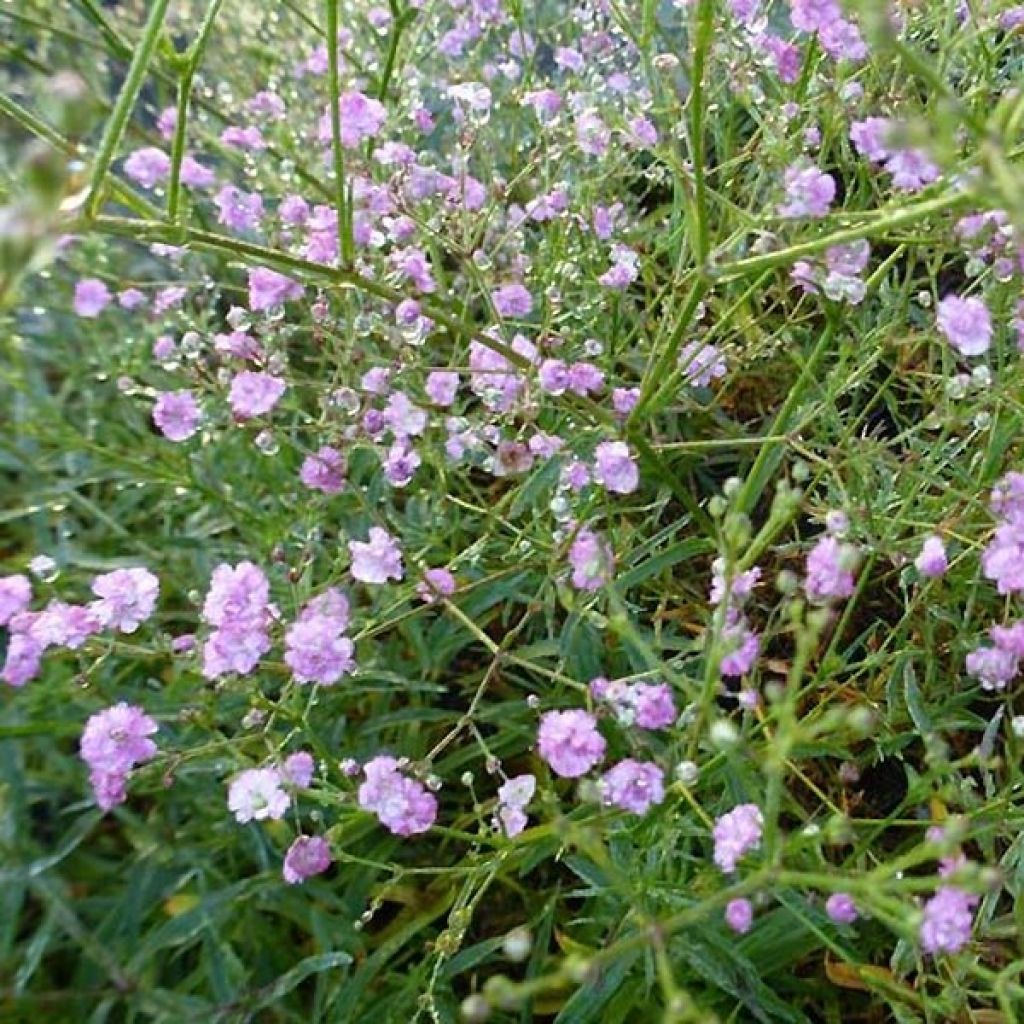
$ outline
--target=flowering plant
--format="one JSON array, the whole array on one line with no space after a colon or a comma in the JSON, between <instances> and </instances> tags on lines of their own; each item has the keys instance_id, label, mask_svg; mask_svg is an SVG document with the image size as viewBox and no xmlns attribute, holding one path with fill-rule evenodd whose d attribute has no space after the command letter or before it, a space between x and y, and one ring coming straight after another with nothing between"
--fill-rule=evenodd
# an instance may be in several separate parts
<instances>
[{"instance_id":1,"label":"flowering plant","mask_svg":"<svg viewBox=\"0 0 1024 1024\"><path fill-rule=\"evenodd\" d=\"M1023 9L1006 2L916 5L808 0L514 2L501 0L73 2L23 1L0 10L15 60L1 72L0 109L15 129L0 194L4 538L0 550L0 831L5 866L0 962L17 1019L73 1020L806 1021L865 1015L904 1020L1010 1019L1024 998L1019 934L1021 708L1015 703L1024 645L1024 502L1018 385L1024 344Z\"/></svg>"}]
</instances>

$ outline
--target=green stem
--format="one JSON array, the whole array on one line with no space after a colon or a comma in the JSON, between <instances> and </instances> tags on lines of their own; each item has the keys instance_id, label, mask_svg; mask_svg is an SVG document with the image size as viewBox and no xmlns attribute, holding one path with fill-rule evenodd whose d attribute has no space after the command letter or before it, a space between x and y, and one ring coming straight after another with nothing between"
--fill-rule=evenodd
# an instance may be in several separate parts
<instances>
[{"instance_id":1,"label":"green stem","mask_svg":"<svg viewBox=\"0 0 1024 1024\"><path fill-rule=\"evenodd\" d=\"M353 260L354 250L346 190L344 151L341 140L340 95L340 82L338 60L338 0L325 0L327 24L327 35L330 117L331 124L333 165L335 178L335 197L338 233L342 266L350 266Z\"/></svg>"},{"instance_id":2,"label":"green stem","mask_svg":"<svg viewBox=\"0 0 1024 1024\"><path fill-rule=\"evenodd\" d=\"M135 102L140 91L161 32L169 0L154 0L144 29L142 38L135 52L122 88L103 133L91 175L89 196L86 205L87 216L96 216L102 203L102 190L107 173L116 153Z\"/></svg>"},{"instance_id":3,"label":"green stem","mask_svg":"<svg viewBox=\"0 0 1024 1024\"><path fill-rule=\"evenodd\" d=\"M78 5L83 8L86 15L96 26L105 39L108 46L116 55L123 58L131 53L131 47L128 43L116 30L110 23L94 0L77 0Z\"/></svg>"},{"instance_id":4,"label":"green stem","mask_svg":"<svg viewBox=\"0 0 1024 1024\"><path fill-rule=\"evenodd\" d=\"M689 103L689 127L691 156L693 168L695 236L693 240L694 257L698 267L704 267L708 260L710 248L706 190L706 174L704 77L713 31L713 0L699 0L696 15L696 28L691 80L691 93Z\"/></svg>"},{"instance_id":5,"label":"green stem","mask_svg":"<svg viewBox=\"0 0 1024 1024\"><path fill-rule=\"evenodd\" d=\"M976 200L968 191L959 190L938 197L902 207L894 211L877 211L878 215L873 219L843 228L826 235L790 246L773 252L738 260L711 271L715 283L724 283L767 270L787 266L802 258L815 255L835 245L878 236L892 230L918 222L933 214L941 213L970 204Z\"/></svg>"},{"instance_id":6,"label":"green stem","mask_svg":"<svg viewBox=\"0 0 1024 1024\"><path fill-rule=\"evenodd\" d=\"M186 61L178 82L177 115L171 157L171 168L167 206L168 219L177 223L180 212L180 184L181 166L184 154L189 102L193 79L199 65L215 20L223 0L213 0L208 7L196 39L187 54Z\"/></svg>"}]
</instances>

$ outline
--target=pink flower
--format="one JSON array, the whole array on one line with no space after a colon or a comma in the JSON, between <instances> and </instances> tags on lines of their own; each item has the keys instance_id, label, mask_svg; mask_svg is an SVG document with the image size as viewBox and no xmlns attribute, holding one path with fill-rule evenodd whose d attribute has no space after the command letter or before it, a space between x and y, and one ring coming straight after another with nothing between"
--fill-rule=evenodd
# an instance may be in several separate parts
<instances>
[{"instance_id":1,"label":"pink flower","mask_svg":"<svg viewBox=\"0 0 1024 1024\"><path fill-rule=\"evenodd\" d=\"M938 888L935 894L925 905L920 931L921 949L930 954L948 953L953 954L958 952L969 942L973 923L973 910L978 901L977 896L952 886L945 886Z\"/></svg>"},{"instance_id":2,"label":"pink flower","mask_svg":"<svg viewBox=\"0 0 1024 1024\"><path fill-rule=\"evenodd\" d=\"M211 187L215 182L216 178L214 172L202 164L189 154L185 154L182 159L180 174L180 180L182 184L191 188L202 189Z\"/></svg>"},{"instance_id":3,"label":"pink flower","mask_svg":"<svg viewBox=\"0 0 1024 1024\"><path fill-rule=\"evenodd\" d=\"M237 231L254 231L259 227L263 214L263 205L262 196L258 193L247 194L233 185L225 185L214 197L214 202L218 209L218 223Z\"/></svg>"},{"instance_id":4,"label":"pink flower","mask_svg":"<svg viewBox=\"0 0 1024 1024\"><path fill-rule=\"evenodd\" d=\"M147 147L135 151L124 161L124 170L127 176L144 188L151 189L169 176L171 167L170 157L160 149L153 147Z\"/></svg>"},{"instance_id":5,"label":"pink flower","mask_svg":"<svg viewBox=\"0 0 1024 1024\"><path fill-rule=\"evenodd\" d=\"M141 623L150 617L155 609L159 588L158 578L145 568L131 568L117 570L95 577L90 588L99 599L91 604L91 609L102 626L132 634Z\"/></svg>"},{"instance_id":6,"label":"pink flower","mask_svg":"<svg viewBox=\"0 0 1024 1024\"><path fill-rule=\"evenodd\" d=\"M241 371L233 377L229 393L229 402L235 415L242 419L259 416L268 412L274 407L285 391L287 385L283 379L263 372Z\"/></svg>"},{"instance_id":7,"label":"pink flower","mask_svg":"<svg viewBox=\"0 0 1024 1024\"><path fill-rule=\"evenodd\" d=\"M340 593L333 596L329 593L310 603L296 621L286 631L284 660L290 667L297 682L331 685L354 669L354 643L342 635L348 621L348 603ZM341 603L332 606L340 598Z\"/></svg>"},{"instance_id":8,"label":"pink flower","mask_svg":"<svg viewBox=\"0 0 1024 1024\"><path fill-rule=\"evenodd\" d=\"M949 294L938 303L936 321L939 330L960 354L966 356L976 356L984 353L990 348L993 331L990 313L982 300L976 297L962 298Z\"/></svg>"},{"instance_id":9,"label":"pink flower","mask_svg":"<svg viewBox=\"0 0 1024 1024\"><path fill-rule=\"evenodd\" d=\"M945 573L948 567L948 560L942 539L934 534L925 539L920 553L914 561L914 565L922 576L930 578L940 577Z\"/></svg>"},{"instance_id":10,"label":"pink flower","mask_svg":"<svg viewBox=\"0 0 1024 1024\"><path fill-rule=\"evenodd\" d=\"M300 480L306 486L326 494L337 494L343 489L345 480L345 459L341 452L329 446L322 446L317 452L306 457L300 469Z\"/></svg>"},{"instance_id":11,"label":"pink flower","mask_svg":"<svg viewBox=\"0 0 1024 1024\"><path fill-rule=\"evenodd\" d=\"M214 569L202 612L203 621L215 626L243 626L262 625L269 600L269 584L263 571L252 562L244 561L235 566L220 564Z\"/></svg>"},{"instance_id":12,"label":"pink flower","mask_svg":"<svg viewBox=\"0 0 1024 1024\"><path fill-rule=\"evenodd\" d=\"M377 136L385 125L387 118L387 111L382 103L357 91L348 91L340 94L338 101L340 121L340 141L342 146L348 149L355 148L365 140ZM321 119L318 134L320 141L326 143L332 141L332 126L329 110Z\"/></svg>"},{"instance_id":13,"label":"pink flower","mask_svg":"<svg viewBox=\"0 0 1024 1024\"><path fill-rule=\"evenodd\" d=\"M848 893L836 892L829 896L825 904L825 910L828 917L837 924L851 924L856 921L859 915L853 899Z\"/></svg>"},{"instance_id":14,"label":"pink flower","mask_svg":"<svg viewBox=\"0 0 1024 1024\"><path fill-rule=\"evenodd\" d=\"M306 879L325 872L330 867L332 860L329 843L325 838L300 836L294 840L285 855L282 873L285 882L290 885L303 883Z\"/></svg>"},{"instance_id":15,"label":"pink flower","mask_svg":"<svg viewBox=\"0 0 1024 1024\"><path fill-rule=\"evenodd\" d=\"M431 371L426 380L425 389L428 396L434 404L444 407L452 405L456 396L460 381L459 373L452 371Z\"/></svg>"},{"instance_id":16,"label":"pink flower","mask_svg":"<svg viewBox=\"0 0 1024 1024\"><path fill-rule=\"evenodd\" d=\"M597 157L603 156L607 150L611 139L610 129L594 111L585 111L576 118L576 140L581 151L587 155Z\"/></svg>"},{"instance_id":17,"label":"pink flower","mask_svg":"<svg viewBox=\"0 0 1024 1024\"><path fill-rule=\"evenodd\" d=\"M498 790L498 803L495 816L496 822L508 838L514 838L524 830L528 822L525 808L533 798L536 788L536 778L530 774L522 774L506 781Z\"/></svg>"},{"instance_id":18,"label":"pink flower","mask_svg":"<svg viewBox=\"0 0 1024 1024\"><path fill-rule=\"evenodd\" d=\"M629 494L637 489L639 481L639 472L626 443L606 441L599 444L595 451L595 462L594 479L612 493Z\"/></svg>"},{"instance_id":19,"label":"pink flower","mask_svg":"<svg viewBox=\"0 0 1024 1024\"><path fill-rule=\"evenodd\" d=\"M1004 522L997 526L994 536L982 554L982 566L985 577L996 582L998 592L1004 595L1024 590L1024 525L1016 522Z\"/></svg>"},{"instance_id":20,"label":"pink flower","mask_svg":"<svg viewBox=\"0 0 1024 1024\"><path fill-rule=\"evenodd\" d=\"M533 303L530 293L523 285L516 283L511 283L500 286L491 293L491 298L498 313L503 317L522 318L529 315L532 309Z\"/></svg>"},{"instance_id":21,"label":"pink flower","mask_svg":"<svg viewBox=\"0 0 1024 1024\"><path fill-rule=\"evenodd\" d=\"M315 763L311 754L307 751L298 751L288 756L283 765L281 773L284 780L299 789L307 789L311 784L315 768Z\"/></svg>"},{"instance_id":22,"label":"pink flower","mask_svg":"<svg viewBox=\"0 0 1024 1024\"><path fill-rule=\"evenodd\" d=\"M725 921L729 928L738 934L745 934L750 931L753 921L753 908L751 902L745 898L736 898L728 902L725 911Z\"/></svg>"},{"instance_id":23,"label":"pink flower","mask_svg":"<svg viewBox=\"0 0 1024 1024\"><path fill-rule=\"evenodd\" d=\"M417 595L427 604L433 603L440 597L448 597L456 591L456 580L450 571L444 568L433 568L424 571L423 582L417 586Z\"/></svg>"},{"instance_id":24,"label":"pink flower","mask_svg":"<svg viewBox=\"0 0 1024 1024\"><path fill-rule=\"evenodd\" d=\"M43 646L31 633L12 630L9 639L5 661L0 676L5 683L13 687L21 687L37 676L40 669Z\"/></svg>"},{"instance_id":25,"label":"pink flower","mask_svg":"<svg viewBox=\"0 0 1024 1024\"><path fill-rule=\"evenodd\" d=\"M837 0L790 0L790 19L793 27L799 31L810 33L823 30L834 22L841 19L842 11Z\"/></svg>"},{"instance_id":26,"label":"pink flower","mask_svg":"<svg viewBox=\"0 0 1024 1024\"><path fill-rule=\"evenodd\" d=\"M856 549L831 536L823 536L808 555L806 570L805 591L810 601L821 602L850 597L855 589L853 566L856 559Z\"/></svg>"},{"instance_id":27,"label":"pink flower","mask_svg":"<svg viewBox=\"0 0 1024 1024\"><path fill-rule=\"evenodd\" d=\"M779 216L790 219L803 218L819 218L826 215L835 197L836 189L834 178L813 166L802 166L795 164L786 169L784 180L787 202L779 208Z\"/></svg>"},{"instance_id":28,"label":"pink flower","mask_svg":"<svg viewBox=\"0 0 1024 1024\"><path fill-rule=\"evenodd\" d=\"M606 742L597 729L596 721L592 715L582 710L549 711L541 717L538 735L537 748L541 757L557 775L567 778L575 778L583 775L601 761L605 754Z\"/></svg>"},{"instance_id":29,"label":"pink flower","mask_svg":"<svg viewBox=\"0 0 1024 1024\"><path fill-rule=\"evenodd\" d=\"M282 305L287 301L296 300L303 296L303 287L285 275L264 267L258 267L248 270L249 305L252 311L257 312L264 311Z\"/></svg>"},{"instance_id":30,"label":"pink flower","mask_svg":"<svg viewBox=\"0 0 1024 1024\"><path fill-rule=\"evenodd\" d=\"M112 300L112 296L107 286L102 280L92 278L78 280L75 287L73 306L75 314L84 318L96 318Z\"/></svg>"},{"instance_id":31,"label":"pink flower","mask_svg":"<svg viewBox=\"0 0 1024 1024\"><path fill-rule=\"evenodd\" d=\"M24 575L18 574L4 577L0 577L0 626L6 626L14 616L24 611L30 604L32 597L31 581Z\"/></svg>"},{"instance_id":32,"label":"pink flower","mask_svg":"<svg viewBox=\"0 0 1024 1024\"><path fill-rule=\"evenodd\" d=\"M80 756L90 768L90 776L97 802L103 811L107 811L125 799L125 781L135 765L152 758L157 752L156 744L149 738L159 727L140 707L122 702L93 715L88 720L80 741Z\"/></svg>"},{"instance_id":33,"label":"pink flower","mask_svg":"<svg viewBox=\"0 0 1024 1024\"><path fill-rule=\"evenodd\" d=\"M650 762L642 762L627 758L617 763L602 776L598 784L603 804L613 806L637 814L644 814L650 807L661 803L664 798L664 775L661 768Z\"/></svg>"},{"instance_id":34,"label":"pink flower","mask_svg":"<svg viewBox=\"0 0 1024 1024\"><path fill-rule=\"evenodd\" d=\"M717 348L693 340L682 347L679 354L678 363L683 372L685 380L690 386L708 388L714 379L719 379L725 376L727 371L726 361Z\"/></svg>"},{"instance_id":35,"label":"pink flower","mask_svg":"<svg viewBox=\"0 0 1024 1024\"><path fill-rule=\"evenodd\" d=\"M367 542L349 541L348 548L352 560L350 571L355 579L368 584L382 584L391 579L399 582L404 576L401 550L395 538L382 528L374 526L370 528Z\"/></svg>"},{"instance_id":36,"label":"pink flower","mask_svg":"<svg viewBox=\"0 0 1024 1024\"><path fill-rule=\"evenodd\" d=\"M358 797L359 806L363 809L375 813L379 821L395 835L405 836L426 832L433 825L437 814L437 800L422 784L401 774L398 762L392 757L382 755L371 760L363 767L367 779L359 786Z\"/></svg>"},{"instance_id":37,"label":"pink flower","mask_svg":"<svg viewBox=\"0 0 1024 1024\"><path fill-rule=\"evenodd\" d=\"M595 591L611 581L614 564L614 555L609 545L600 535L588 529L581 529L569 549L569 562L572 569L571 582L576 589L587 591Z\"/></svg>"},{"instance_id":38,"label":"pink flower","mask_svg":"<svg viewBox=\"0 0 1024 1024\"><path fill-rule=\"evenodd\" d=\"M744 675L752 669L760 650L759 636L749 628L745 619L741 617L723 630L722 639L727 648L727 653L721 658L719 670L722 675L728 677L736 677Z\"/></svg>"},{"instance_id":39,"label":"pink flower","mask_svg":"<svg viewBox=\"0 0 1024 1024\"><path fill-rule=\"evenodd\" d=\"M748 852L758 846L761 839L763 822L761 813L757 805L750 803L739 805L729 812L717 818L713 829L714 847L713 859L716 865L727 874L734 872L740 859Z\"/></svg>"},{"instance_id":40,"label":"pink flower","mask_svg":"<svg viewBox=\"0 0 1024 1024\"><path fill-rule=\"evenodd\" d=\"M165 392L160 394L154 406L152 416L154 422L166 438L174 442L185 441L196 433L201 419L201 413L198 404L190 391L183 390L174 392Z\"/></svg>"},{"instance_id":41,"label":"pink flower","mask_svg":"<svg viewBox=\"0 0 1024 1024\"><path fill-rule=\"evenodd\" d=\"M233 779L229 786L228 807L239 823L247 823L254 820L281 819L287 811L290 803L288 795L281 786L282 780L278 771L273 768L246 769Z\"/></svg>"}]
</instances>

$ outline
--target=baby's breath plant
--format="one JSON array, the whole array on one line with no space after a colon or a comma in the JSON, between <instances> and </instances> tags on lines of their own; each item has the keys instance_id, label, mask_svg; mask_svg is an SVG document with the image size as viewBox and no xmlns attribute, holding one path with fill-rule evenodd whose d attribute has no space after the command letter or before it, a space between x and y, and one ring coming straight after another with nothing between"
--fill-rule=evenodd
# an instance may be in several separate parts
<instances>
[{"instance_id":1,"label":"baby's breath plant","mask_svg":"<svg viewBox=\"0 0 1024 1024\"><path fill-rule=\"evenodd\" d=\"M0 418L0 1019L29 1022L687 1022L1015 1022L1023 1004L1020 661L1024 656L1024 470L1020 440L1024 320L1024 7L1000 0L912 4L891 0L541 0L128 0L0 3Z\"/></svg>"}]
</instances>

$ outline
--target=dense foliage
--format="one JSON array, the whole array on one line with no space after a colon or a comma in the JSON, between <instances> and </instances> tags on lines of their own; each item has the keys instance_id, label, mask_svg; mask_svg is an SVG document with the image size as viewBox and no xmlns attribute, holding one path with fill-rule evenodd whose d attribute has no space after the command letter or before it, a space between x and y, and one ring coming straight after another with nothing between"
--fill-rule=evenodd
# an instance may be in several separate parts
<instances>
[{"instance_id":1,"label":"dense foliage","mask_svg":"<svg viewBox=\"0 0 1024 1024\"><path fill-rule=\"evenodd\" d=\"M688 1022L1013 1021L1024 1000L1023 708L1016 694L1024 641L1024 478L1020 440L1024 317L1024 8L997 1L548 0L122 0L15 0L2 6L0 230L0 1019L18 1021Z\"/></svg>"}]
</instances>

